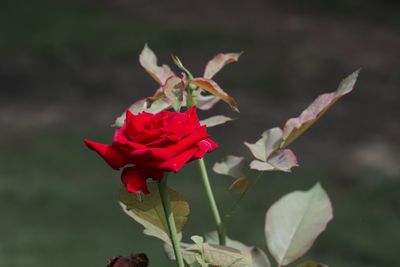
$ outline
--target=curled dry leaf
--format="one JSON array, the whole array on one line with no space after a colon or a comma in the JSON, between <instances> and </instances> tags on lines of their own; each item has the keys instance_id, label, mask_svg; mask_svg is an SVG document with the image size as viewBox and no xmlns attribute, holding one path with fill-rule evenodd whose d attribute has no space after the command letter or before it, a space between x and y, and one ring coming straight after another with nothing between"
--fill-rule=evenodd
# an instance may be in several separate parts
<instances>
[{"instance_id":1,"label":"curled dry leaf","mask_svg":"<svg viewBox=\"0 0 400 267\"><path fill-rule=\"evenodd\" d=\"M244 176L239 176L241 177L236 178L232 184L230 185L229 190L231 192L235 194L240 194L246 191L249 185L248 179Z\"/></svg>"},{"instance_id":2,"label":"curled dry leaf","mask_svg":"<svg viewBox=\"0 0 400 267\"><path fill-rule=\"evenodd\" d=\"M166 65L158 66L157 62L157 58L154 52L149 48L147 44L145 44L145 46L142 51L139 57L139 61L142 66L150 76L152 76L155 81L161 85L163 85L169 77L175 75L172 71L168 65Z\"/></svg>"},{"instance_id":3,"label":"curled dry leaf","mask_svg":"<svg viewBox=\"0 0 400 267\"><path fill-rule=\"evenodd\" d=\"M340 84L337 90L334 92L323 94L314 100L298 117L289 119L286 123L283 132L283 140L281 146L283 149L289 145L303 133L321 117L333 104L343 96L347 94L352 91L357 80L359 69L344 79Z\"/></svg>"},{"instance_id":4,"label":"curled dry leaf","mask_svg":"<svg viewBox=\"0 0 400 267\"><path fill-rule=\"evenodd\" d=\"M237 62L239 58L242 53L221 53L217 55L207 63L207 64L204 71L203 77L207 79L210 79L223 68L226 64Z\"/></svg>"}]
</instances>

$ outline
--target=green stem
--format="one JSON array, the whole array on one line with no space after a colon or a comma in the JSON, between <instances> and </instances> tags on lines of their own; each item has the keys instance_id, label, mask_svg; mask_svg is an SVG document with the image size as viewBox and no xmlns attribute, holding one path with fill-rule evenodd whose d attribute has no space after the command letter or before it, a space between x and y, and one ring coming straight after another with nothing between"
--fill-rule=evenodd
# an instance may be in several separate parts
<instances>
[{"instance_id":1,"label":"green stem","mask_svg":"<svg viewBox=\"0 0 400 267\"><path fill-rule=\"evenodd\" d=\"M202 158L198 160L198 162L202 178L203 184L207 194L209 204L215 221L219 238L219 244L221 245L225 245L226 243L226 232L225 227L222 221L214 196L209 180L209 179L206 167L203 158Z\"/></svg>"},{"instance_id":2,"label":"green stem","mask_svg":"<svg viewBox=\"0 0 400 267\"><path fill-rule=\"evenodd\" d=\"M180 246L174 218L168 193L167 180L167 176L165 176L159 184L158 182L158 188L159 190L162 203L165 214L168 227L169 231L169 235L171 240L175 256L177 264L178 267L184 267L184 263L180 248Z\"/></svg>"}]
</instances>

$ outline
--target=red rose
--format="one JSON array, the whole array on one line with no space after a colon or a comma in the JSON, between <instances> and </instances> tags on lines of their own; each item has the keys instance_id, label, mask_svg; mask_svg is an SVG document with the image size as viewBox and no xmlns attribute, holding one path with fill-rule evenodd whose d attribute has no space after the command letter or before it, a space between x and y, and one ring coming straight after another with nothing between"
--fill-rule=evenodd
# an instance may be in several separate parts
<instances>
[{"instance_id":1,"label":"red rose","mask_svg":"<svg viewBox=\"0 0 400 267\"><path fill-rule=\"evenodd\" d=\"M155 180L160 180L164 177L164 172L177 172L188 162L201 158L208 152L215 150L218 146L215 142L210 139L206 131L206 126L201 126L197 116L195 106L181 113L177 112L162 111L156 114L152 114L144 112L135 115L128 111L126 113L126 118L122 128L115 131L113 143L110 145L98 143L88 140L84 140L85 144L91 149L95 151L114 169L118 169L129 164L135 165L124 168L121 178L128 191L135 193L140 191L148 195L148 190L146 184L146 178L152 178Z\"/></svg>"}]
</instances>

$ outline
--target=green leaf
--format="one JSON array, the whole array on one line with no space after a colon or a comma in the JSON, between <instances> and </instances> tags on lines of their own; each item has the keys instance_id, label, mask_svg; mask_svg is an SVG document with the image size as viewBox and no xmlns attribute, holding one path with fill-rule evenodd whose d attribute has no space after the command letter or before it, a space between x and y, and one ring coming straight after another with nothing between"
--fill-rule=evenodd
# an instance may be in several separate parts
<instances>
[{"instance_id":1,"label":"green leaf","mask_svg":"<svg viewBox=\"0 0 400 267\"><path fill-rule=\"evenodd\" d=\"M253 267L271 267L270 261L264 251L256 247L252 246L248 246L238 241L230 239L228 236L226 239L226 246L242 251L244 251L248 253L250 253L252 260ZM219 240L217 231L213 231L206 234L205 235L205 239L207 243L212 244L218 244Z\"/></svg>"},{"instance_id":2,"label":"green leaf","mask_svg":"<svg viewBox=\"0 0 400 267\"><path fill-rule=\"evenodd\" d=\"M342 81L339 86L337 90L334 92L323 94L314 100L298 117L289 119L286 123L283 132L283 140L280 147L284 148L291 144L295 140L317 121L333 104L343 96L347 94L352 91L357 80L359 70L357 70Z\"/></svg>"},{"instance_id":3,"label":"green leaf","mask_svg":"<svg viewBox=\"0 0 400 267\"><path fill-rule=\"evenodd\" d=\"M167 65L158 66L157 63L157 58L154 52L149 48L147 44L145 44L145 46L142 51L139 57L139 61L142 66L146 71L151 76L161 85L163 85L169 77L175 75L171 70L169 66Z\"/></svg>"},{"instance_id":4,"label":"green leaf","mask_svg":"<svg viewBox=\"0 0 400 267\"><path fill-rule=\"evenodd\" d=\"M204 253L203 256L204 260L212 265L221 266L225 265L235 267L245 267L251 266L252 263L251 256L248 252L228 247L204 243L203 248Z\"/></svg>"},{"instance_id":5,"label":"green leaf","mask_svg":"<svg viewBox=\"0 0 400 267\"><path fill-rule=\"evenodd\" d=\"M223 68L226 64L237 62L239 58L242 53L221 53L217 55L207 63L207 64L204 71L203 77L207 79L210 79Z\"/></svg>"},{"instance_id":6,"label":"green leaf","mask_svg":"<svg viewBox=\"0 0 400 267\"><path fill-rule=\"evenodd\" d=\"M136 194L129 193L126 189L121 189L119 196L119 199L124 211L136 221L145 227L144 234L151 235L157 237L166 242L169 243L168 228L165 216L157 185L156 183L149 183L148 187L151 194L145 195L140 199L139 199ZM186 224L190 210L189 205L183 197L175 191L169 189L169 195L176 225L177 232L181 233L184 225Z\"/></svg>"},{"instance_id":7,"label":"green leaf","mask_svg":"<svg viewBox=\"0 0 400 267\"><path fill-rule=\"evenodd\" d=\"M204 90L195 90L194 92L193 90L193 95L195 98L196 105L198 109L203 110L207 110L211 109L214 105L218 103L220 100L219 98L213 95L203 95L202 92Z\"/></svg>"},{"instance_id":8,"label":"green leaf","mask_svg":"<svg viewBox=\"0 0 400 267\"><path fill-rule=\"evenodd\" d=\"M184 88L184 83L181 78L180 78L176 76L170 76L172 77L168 78L164 85L162 86L162 90L169 103L171 104L175 111L180 111L181 105L182 105Z\"/></svg>"},{"instance_id":9,"label":"green leaf","mask_svg":"<svg viewBox=\"0 0 400 267\"><path fill-rule=\"evenodd\" d=\"M265 252L262 250L256 247L252 247L251 251L250 252L252 257L253 263L253 267L271 267L271 264Z\"/></svg>"},{"instance_id":10,"label":"green leaf","mask_svg":"<svg viewBox=\"0 0 400 267\"><path fill-rule=\"evenodd\" d=\"M280 147L280 143L282 142L282 130L278 127L274 127L276 128L269 129L262 133L262 137L256 143L252 144L245 142L245 144L250 150L254 156L256 158L260 160L261 161L267 161L269 156Z\"/></svg>"},{"instance_id":11,"label":"green leaf","mask_svg":"<svg viewBox=\"0 0 400 267\"><path fill-rule=\"evenodd\" d=\"M213 167L213 171L220 174L227 175L236 179L234 181L228 189L233 193L243 193L247 188L249 183L247 179L242 172L243 162L244 158L235 156L229 155L221 162L215 163Z\"/></svg>"},{"instance_id":12,"label":"green leaf","mask_svg":"<svg viewBox=\"0 0 400 267\"><path fill-rule=\"evenodd\" d=\"M290 172L292 168L298 166L298 163L296 157L292 151L288 149L281 150L280 145L282 142L282 136L283 132L279 127L275 127L264 132L261 138L257 142L253 144L246 142L244 143L250 150L253 155L256 159L250 163L250 168L260 171L272 171L277 170L286 172Z\"/></svg>"},{"instance_id":13,"label":"green leaf","mask_svg":"<svg viewBox=\"0 0 400 267\"><path fill-rule=\"evenodd\" d=\"M266 239L269 250L276 260L279 266L284 266L289 264L296 260L307 252L311 247L313 243L320 233L325 230L327 224L333 217L331 204L328 196L318 182L314 187L307 191L296 191L286 195L271 206L266 215L265 230Z\"/></svg>"},{"instance_id":14,"label":"green leaf","mask_svg":"<svg viewBox=\"0 0 400 267\"><path fill-rule=\"evenodd\" d=\"M202 125L206 125L207 127L208 128L223 124L229 121L231 121L235 119L226 116L220 115L216 115L200 121L201 126Z\"/></svg>"},{"instance_id":15,"label":"green leaf","mask_svg":"<svg viewBox=\"0 0 400 267\"><path fill-rule=\"evenodd\" d=\"M305 262L299 265L296 266L298 267L328 267L327 265L323 264L313 261L308 261L306 262Z\"/></svg>"},{"instance_id":16,"label":"green leaf","mask_svg":"<svg viewBox=\"0 0 400 267\"><path fill-rule=\"evenodd\" d=\"M219 174L231 176L235 178L237 178L243 175L241 170L242 170L244 157L240 157L231 155L229 155L220 162L216 162L213 167L213 171Z\"/></svg>"},{"instance_id":17,"label":"green leaf","mask_svg":"<svg viewBox=\"0 0 400 267\"><path fill-rule=\"evenodd\" d=\"M193 76L190 71L186 68L178 57L172 54L171 56L172 60L177 67L187 75L190 80L191 78L192 80Z\"/></svg>"},{"instance_id":18,"label":"green leaf","mask_svg":"<svg viewBox=\"0 0 400 267\"><path fill-rule=\"evenodd\" d=\"M215 81L209 79L199 78L194 78L194 79L190 81L190 84L197 86L211 94L219 98L227 103L231 106L231 108L238 112L239 112L235 99L227 94Z\"/></svg>"}]
</instances>

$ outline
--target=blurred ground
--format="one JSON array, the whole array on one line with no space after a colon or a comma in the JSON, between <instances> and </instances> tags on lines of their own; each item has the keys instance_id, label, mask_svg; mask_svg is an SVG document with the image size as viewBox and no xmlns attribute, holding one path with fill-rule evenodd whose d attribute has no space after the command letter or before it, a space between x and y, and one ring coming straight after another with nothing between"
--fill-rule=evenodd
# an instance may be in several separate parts
<instances>
[{"instance_id":1,"label":"blurred ground","mask_svg":"<svg viewBox=\"0 0 400 267\"><path fill-rule=\"evenodd\" d=\"M248 153L240 142L256 140L262 131L273 126L282 126L286 119L296 115L321 93L334 90L341 79L359 67L363 68L355 91L341 101L293 147L302 166L291 175L269 174L245 201L230 224L231 236L251 244L264 245L262 232L264 211L283 194L295 189L306 189L320 179L331 197L335 208L335 219L312 249L310 256L335 266L398 266L400 262L396 253L400 243L400 201L398 197L400 187L399 100L400 34L400 7L397 1L301 1L208 1L195 2L101 1L2 1L0 5L0 266L103 266L109 256L142 251L148 253L153 266L169 266L157 240L141 235L141 227L131 222L120 210L115 199L119 185L118 173L108 169L95 155L83 147L82 139L87 137L105 142L111 138L112 129L108 127L121 112L136 99L152 94L157 86L138 65L137 57L146 41L156 52L161 62L169 62L169 53L176 53L193 72L200 74L206 62L218 52L245 51L239 63L226 67L215 79L238 100L241 114L233 114L226 105L220 104L215 112L238 116L239 120L212 130L213 137L221 144L221 148L207 159L210 165L225 155ZM212 225L195 169L191 166L174 179L175 186L192 202L192 212L186 235L208 231ZM222 207L228 209L233 198L226 191L230 179L214 175L213 181Z\"/></svg>"}]
</instances>

